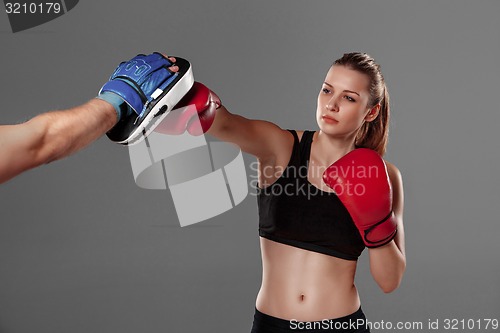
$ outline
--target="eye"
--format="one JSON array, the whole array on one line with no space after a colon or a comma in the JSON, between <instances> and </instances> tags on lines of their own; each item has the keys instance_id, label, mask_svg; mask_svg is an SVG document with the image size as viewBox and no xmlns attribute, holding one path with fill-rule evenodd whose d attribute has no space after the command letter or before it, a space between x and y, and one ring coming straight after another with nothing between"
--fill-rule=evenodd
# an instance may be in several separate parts
<instances>
[{"instance_id":1,"label":"eye","mask_svg":"<svg viewBox=\"0 0 500 333\"><path fill-rule=\"evenodd\" d=\"M347 95L345 97L348 101L353 102L357 101L351 97Z\"/></svg>"},{"instance_id":2,"label":"eye","mask_svg":"<svg viewBox=\"0 0 500 333\"><path fill-rule=\"evenodd\" d=\"M322 88L322 92L326 94L331 92L330 91L328 88L327 88Z\"/></svg>"}]
</instances>

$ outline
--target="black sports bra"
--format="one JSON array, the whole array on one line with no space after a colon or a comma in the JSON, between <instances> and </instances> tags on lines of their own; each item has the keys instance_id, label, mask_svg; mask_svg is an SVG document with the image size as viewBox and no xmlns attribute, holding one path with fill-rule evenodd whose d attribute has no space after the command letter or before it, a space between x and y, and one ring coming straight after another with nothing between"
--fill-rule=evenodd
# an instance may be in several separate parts
<instances>
[{"instance_id":1,"label":"black sports bra","mask_svg":"<svg viewBox=\"0 0 500 333\"><path fill-rule=\"evenodd\" d=\"M293 151L288 165L281 176L272 185L258 189L259 227L259 235L269 240L320 253L348 260L357 260L365 246L348 212L335 193L323 191L310 183L307 178L310 153L314 131L305 131L300 141L295 130L289 130L294 137Z\"/></svg>"}]
</instances>

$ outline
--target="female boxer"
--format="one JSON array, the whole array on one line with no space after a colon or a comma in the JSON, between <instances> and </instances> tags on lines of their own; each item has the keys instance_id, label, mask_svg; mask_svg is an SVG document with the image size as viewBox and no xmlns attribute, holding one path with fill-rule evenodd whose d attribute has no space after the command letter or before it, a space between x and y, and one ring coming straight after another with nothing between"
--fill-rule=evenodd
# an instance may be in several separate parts
<instances>
[{"instance_id":1,"label":"female boxer","mask_svg":"<svg viewBox=\"0 0 500 333\"><path fill-rule=\"evenodd\" d=\"M403 221L403 193L401 177L397 168L372 152L384 155L387 139L389 115L389 96L378 65L366 54L350 53L335 61L329 70L319 93L316 115L319 131L288 131L266 121L252 120L229 113L221 104L217 96L198 82L178 105L196 105L197 114L180 114L172 111L162 131L181 132L186 130L193 134L205 132L238 145L245 151L256 156L259 164L259 230L262 253L263 271L262 285L257 298L252 333L281 332L296 332L305 329L309 332L369 332L362 324L364 318L354 280L357 259L366 245L369 249L370 267L373 277L384 292L391 292L400 284L405 268ZM0 169L3 181L22 171L41 163L62 157L85 146L115 123L123 105L123 100L115 105L96 100L73 111L43 115L23 125L15 125L0 128L1 147L6 152L24 152L22 156L30 157L29 152L48 151L47 158L26 158L22 164L2 164ZM83 117L98 113L105 110L107 120L98 126L95 134L85 134L86 140L66 129ZM74 146L51 144L62 140L47 140L58 137L57 133L71 133L81 144ZM61 128L52 136L47 136L45 128ZM62 128L53 120L61 119ZM191 113L192 108L178 108ZM39 137L48 139L40 142ZM30 131L38 128L43 131Z\"/></svg>"},{"instance_id":2,"label":"female boxer","mask_svg":"<svg viewBox=\"0 0 500 333\"><path fill-rule=\"evenodd\" d=\"M296 131L284 130L267 121L251 120L228 112L214 93L207 89L198 109L202 130L222 140L234 143L257 158L259 167L258 199L259 215L259 230L263 267L262 285L257 297L252 333L281 332L295 332L305 328L310 332L369 332L369 328L361 324L365 318L360 306L360 299L354 282L357 260L365 246L369 248L370 270L373 277L383 291L389 293L398 287L404 274L406 262L405 257L403 223L403 188L399 170L392 164L380 159L386 149L389 121L389 95L379 67L369 55L362 53L349 53L334 62L328 71L318 95L316 117L319 128L315 131ZM194 89L201 89L197 83Z\"/></svg>"}]
</instances>

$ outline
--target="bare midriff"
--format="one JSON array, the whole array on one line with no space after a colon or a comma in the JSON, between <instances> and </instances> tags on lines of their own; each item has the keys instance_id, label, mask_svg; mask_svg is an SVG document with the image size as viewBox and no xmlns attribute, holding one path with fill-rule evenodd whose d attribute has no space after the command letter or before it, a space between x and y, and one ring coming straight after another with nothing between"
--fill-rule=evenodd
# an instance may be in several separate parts
<instances>
[{"instance_id":1,"label":"bare midriff","mask_svg":"<svg viewBox=\"0 0 500 333\"><path fill-rule=\"evenodd\" d=\"M343 259L290 246L272 241L264 238L260 238L263 267L262 284L256 300L256 308L261 312L277 318L289 320L293 319L301 321L314 321L339 318L353 313L359 309L360 305L359 295L354 284L354 280L357 262Z\"/></svg>"}]
</instances>

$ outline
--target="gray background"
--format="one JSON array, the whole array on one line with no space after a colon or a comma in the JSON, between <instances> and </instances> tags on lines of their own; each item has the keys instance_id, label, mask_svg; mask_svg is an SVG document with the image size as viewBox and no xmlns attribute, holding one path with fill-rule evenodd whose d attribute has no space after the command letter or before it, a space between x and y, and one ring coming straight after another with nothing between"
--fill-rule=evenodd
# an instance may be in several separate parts
<instances>
[{"instance_id":1,"label":"gray background","mask_svg":"<svg viewBox=\"0 0 500 333\"><path fill-rule=\"evenodd\" d=\"M330 63L347 51L366 51L380 62L391 94L393 118L387 159L399 166L405 181L406 206L405 215L408 269L401 287L390 295L382 294L369 274L366 250L359 263L357 285L367 317L373 321L424 321L449 318L463 319L500 318L500 283L498 205L499 201L498 106L500 1L357 1L353 2L321 1L121 1L81 1L70 13L39 27L13 35L5 14L0 13L1 63L1 124L21 122L44 111L71 107L91 99L118 63L139 53L160 50L187 58L193 63L195 76L219 94L229 110L247 117L271 120L284 128L315 129L316 97ZM95 144L71 157L28 172L0 186L0 332L249 332L261 276L256 199L252 195L231 211L203 223L184 228L179 227L169 191L141 190L133 181L127 149L101 137ZM254 160L250 155L245 157L248 166ZM249 169L249 180L256 173Z\"/></svg>"}]
</instances>

